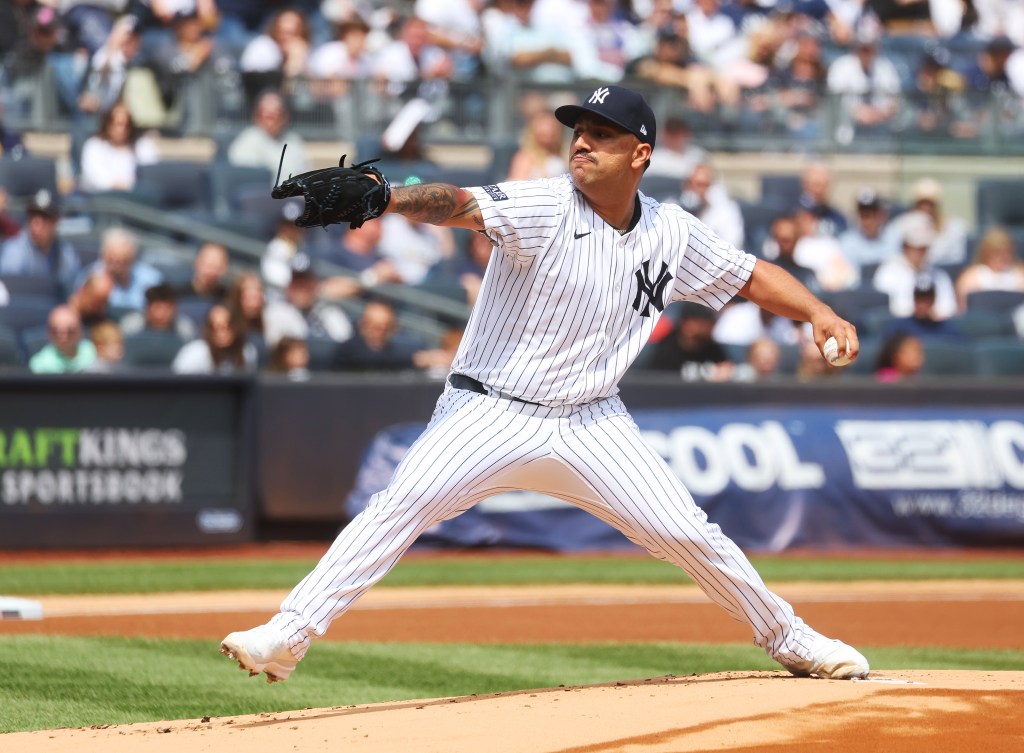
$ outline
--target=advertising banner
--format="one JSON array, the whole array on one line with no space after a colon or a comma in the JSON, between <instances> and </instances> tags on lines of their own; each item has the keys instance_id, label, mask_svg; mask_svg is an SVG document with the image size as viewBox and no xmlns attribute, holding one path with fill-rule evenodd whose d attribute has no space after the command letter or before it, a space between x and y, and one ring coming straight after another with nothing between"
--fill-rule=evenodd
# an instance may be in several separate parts
<instances>
[{"instance_id":1,"label":"advertising banner","mask_svg":"<svg viewBox=\"0 0 1024 753\"><path fill-rule=\"evenodd\" d=\"M830 406L794 407L751 406L634 411L633 417L647 440L665 459L710 518L741 546L750 550L777 551L798 547L1017 546L1024 544L1024 409L979 406L938 408ZM564 502L533 493L509 493L492 497L458 518L438 525L423 538L429 543L467 546L531 546L561 550L633 547L619 532ZM380 433L369 449L346 509L352 515L364 508L371 494L384 486L403 454L424 426L405 424Z\"/></svg>"},{"instance_id":2,"label":"advertising banner","mask_svg":"<svg viewBox=\"0 0 1024 753\"><path fill-rule=\"evenodd\" d=\"M105 547L172 546L241 541L251 536L251 523L241 463L242 392L236 383L168 383L162 387L144 383L120 382L116 395L98 381L65 381L6 387L0 398L0 548L101 546Z\"/></svg>"}]
</instances>

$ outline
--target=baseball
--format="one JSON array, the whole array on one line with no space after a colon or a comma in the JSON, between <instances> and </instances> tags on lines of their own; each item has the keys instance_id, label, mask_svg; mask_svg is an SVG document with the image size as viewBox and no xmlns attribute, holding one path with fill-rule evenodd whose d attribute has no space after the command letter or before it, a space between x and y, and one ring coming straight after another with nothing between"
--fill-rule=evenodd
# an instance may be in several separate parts
<instances>
[{"instance_id":1,"label":"baseball","mask_svg":"<svg viewBox=\"0 0 1024 753\"><path fill-rule=\"evenodd\" d=\"M852 361L845 352L841 357L838 352L838 342L833 335L825 341L823 348L823 352L830 365L838 367L847 365ZM847 339L847 353L850 346Z\"/></svg>"}]
</instances>

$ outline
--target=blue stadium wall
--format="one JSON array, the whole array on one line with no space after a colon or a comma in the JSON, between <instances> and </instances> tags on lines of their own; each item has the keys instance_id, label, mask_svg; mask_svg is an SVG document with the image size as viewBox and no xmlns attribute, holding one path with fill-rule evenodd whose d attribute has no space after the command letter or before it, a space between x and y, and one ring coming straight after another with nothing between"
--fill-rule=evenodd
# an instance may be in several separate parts
<instances>
[{"instance_id":1,"label":"blue stadium wall","mask_svg":"<svg viewBox=\"0 0 1024 753\"><path fill-rule=\"evenodd\" d=\"M253 380L224 378L10 377L0 382L0 548L203 546L277 538L298 524L331 537L387 480L401 456L425 425L442 385L418 376L360 377L325 376L302 384L266 376ZM816 384L683 384L671 377L641 375L625 380L621 392L641 431L670 464L714 522L750 551L778 551L796 547L1012 547L1024 545L1024 385L1012 382L938 381L899 386L842 380ZM466 514L430 531L424 542L457 547L516 546L571 550L632 548L620 534L583 512L540 494L511 494L494 497Z\"/></svg>"}]
</instances>

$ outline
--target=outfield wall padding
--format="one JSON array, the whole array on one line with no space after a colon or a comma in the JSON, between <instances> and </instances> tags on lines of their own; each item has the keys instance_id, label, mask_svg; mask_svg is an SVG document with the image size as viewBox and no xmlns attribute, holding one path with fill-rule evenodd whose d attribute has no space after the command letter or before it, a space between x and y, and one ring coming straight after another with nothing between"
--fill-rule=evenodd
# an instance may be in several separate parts
<instances>
[{"instance_id":1,"label":"outfield wall padding","mask_svg":"<svg viewBox=\"0 0 1024 753\"><path fill-rule=\"evenodd\" d=\"M133 547L219 544L274 537L280 527L321 524L328 538L386 478L402 450L392 445L390 461L372 457L375 440L401 430L413 438L428 420L443 383L416 375L318 376L304 383L266 375L254 379L102 376L4 377L0 384L0 548ZM712 518L747 548L774 550L806 545L911 545L1016 546L1024 543L1024 382L933 381L909 385L838 379L819 383L691 384L666 375L628 376L620 393L645 433L679 473ZM531 519L523 530L544 531L546 538L516 537L494 543L545 547L565 538L568 549L605 545L605 534L580 523L572 509L555 515L586 536L579 542ZM491 506L499 515L521 512L506 500Z\"/></svg>"}]
</instances>

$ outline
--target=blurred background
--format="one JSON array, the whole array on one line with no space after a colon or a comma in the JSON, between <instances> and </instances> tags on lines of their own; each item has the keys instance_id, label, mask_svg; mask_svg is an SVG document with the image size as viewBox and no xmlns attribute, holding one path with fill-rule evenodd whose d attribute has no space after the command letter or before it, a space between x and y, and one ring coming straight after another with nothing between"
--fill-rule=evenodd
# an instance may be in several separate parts
<instances>
[{"instance_id":1,"label":"blurred background","mask_svg":"<svg viewBox=\"0 0 1024 753\"><path fill-rule=\"evenodd\" d=\"M329 538L385 479L429 413L461 337L491 249L479 234L419 225L393 215L355 230L294 228L301 205L268 197L276 175L371 158L394 183L441 180L466 187L563 173L568 135L551 111L611 82L643 91L659 119L658 144L641 190L687 209L736 246L786 267L859 328L862 356L847 369L828 369L804 328L737 299L719 313L684 303L671 305L622 387L639 421L707 509L745 546L775 550L798 546L1024 544L1024 416L1018 416L1024 392L1024 4L1017 0L479 0L244 2L232 0L6 0L0 7L0 518L0 547L106 545L118 521L144 546L294 536ZM520 497L434 534L441 544L551 546L530 514L570 515L548 502ZM598 531L570 548L620 545Z\"/></svg>"}]
</instances>

